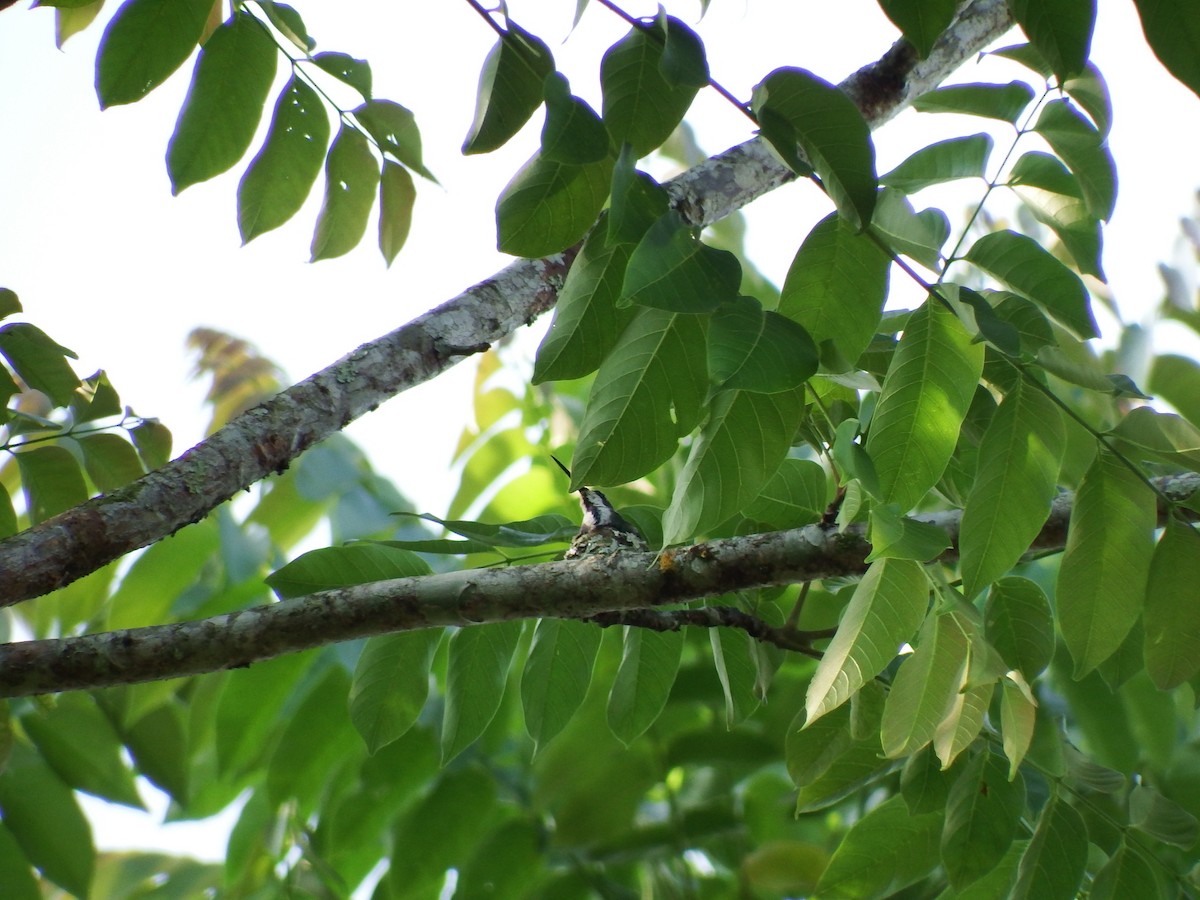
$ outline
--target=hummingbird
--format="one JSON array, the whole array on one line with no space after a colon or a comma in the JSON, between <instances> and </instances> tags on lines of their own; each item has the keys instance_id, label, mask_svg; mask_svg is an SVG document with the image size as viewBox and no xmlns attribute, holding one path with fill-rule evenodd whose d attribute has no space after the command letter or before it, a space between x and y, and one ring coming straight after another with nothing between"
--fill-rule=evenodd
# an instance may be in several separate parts
<instances>
[{"instance_id":1,"label":"hummingbird","mask_svg":"<svg viewBox=\"0 0 1200 900\"><path fill-rule=\"evenodd\" d=\"M635 526L623 517L601 491L582 486L578 491L583 514L580 531L572 540L564 558L569 559L598 554L608 554L625 550L644 551L648 549L647 543ZM556 458L551 456L555 463L570 477L570 471Z\"/></svg>"}]
</instances>

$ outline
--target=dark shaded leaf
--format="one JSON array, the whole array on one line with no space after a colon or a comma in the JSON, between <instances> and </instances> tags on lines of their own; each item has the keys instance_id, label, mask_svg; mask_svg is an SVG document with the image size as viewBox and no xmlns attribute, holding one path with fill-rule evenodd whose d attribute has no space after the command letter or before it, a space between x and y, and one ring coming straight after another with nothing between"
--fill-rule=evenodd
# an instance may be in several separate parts
<instances>
[{"instance_id":1,"label":"dark shaded leaf","mask_svg":"<svg viewBox=\"0 0 1200 900\"><path fill-rule=\"evenodd\" d=\"M646 233L634 249L627 265L618 305L636 304L679 313L711 312L721 303L735 299L741 279L741 264L733 253L707 246L699 240L676 212L668 211Z\"/></svg>"},{"instance_id":2,"label":"dark shaded leaf","mask_svg":"<svg viewBox=\"0 0 1200 900\"><path fill-rule=\"evenodd\" d=\"M542 103L544 81L554 70L553 56L546 44L510 21L506 30L486 57L480 78L475 116L462 148L464 154L487 153L499 148L518 132Z\"/></svg>"},{"instance_id":3,"label":"dark shaded leaf","mask_svg":"<svg viewBox=\"0 0 1200 900\"><path fill-rule=\"evenodd\" d=\"M1009 9L1027 36L1061 82L1081 72L1086 64L1090 50L1096 10L1095 0L1009 0Z\"/></svg>"},{"instance_id":4,"label":"dark shaded leaf","mask_svg":"<svg viewBox=\"0 0 1200 900\"><path fill-rule=\"evenodd\" d=\"M594 223L608 195L612 164L609 158L587 165L565 165L535 155L514 177L505 188L498 201L496 211L499 251L518 256L537 258L561 251L582 238Z\"/></svg>"},{"instance_id":5,"label":"dark shaded leaf","mask_svg":"<svg viewBox=\"0 0 1200 900\"><path fill-rule=\"evenodd\" d=\"M668 80L664 67L676 78L695 74L694 52L679 54L689 42L681 35L673 52L674 62L664 62L664 39L636 26L605 53L601 63L602 116L609 133L618 146L629 142L637 158L644 156L663 143L683 118L697 92L697 86L685 83L674 85ZM682 23L671 25L668 18L666 29L685 29Z\"/></svg>"},{"instance_id":6,"label":"dark shaded leaf","mask_svg":"<svg viewBox=\"0 0 1200 900\"><path fill-rule=\"evenodd\" d=\"M541 157L554 162L578 165L597 162L609 156L609 136L604 124L588 104L571 94L567 79L555 71L546 77L544 90L546 117L541 136Z\"/></svg>"}]
</instances>

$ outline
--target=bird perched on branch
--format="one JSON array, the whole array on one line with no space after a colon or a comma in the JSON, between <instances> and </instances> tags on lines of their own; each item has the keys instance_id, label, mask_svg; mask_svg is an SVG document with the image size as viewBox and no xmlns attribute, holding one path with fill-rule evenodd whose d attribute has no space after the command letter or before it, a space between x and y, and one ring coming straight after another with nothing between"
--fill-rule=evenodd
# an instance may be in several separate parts
<instances>
[{"instance_id":1,"label":"bird perched on branch","mask_svg":"<svg viewBox=\"0 0 1200 900\"><path fill-rule=\"evenodd\" d=\"M564 555L568 559L597 554L608 554L625 550L644 551L648 549L647 543L635 526L618 513L606 496L600 491L582 486L578 491L583 516L580 531L572 540L569 548ZM570 478L570 471L557 458L551 458Z\"/></svg>"}]
</instances>

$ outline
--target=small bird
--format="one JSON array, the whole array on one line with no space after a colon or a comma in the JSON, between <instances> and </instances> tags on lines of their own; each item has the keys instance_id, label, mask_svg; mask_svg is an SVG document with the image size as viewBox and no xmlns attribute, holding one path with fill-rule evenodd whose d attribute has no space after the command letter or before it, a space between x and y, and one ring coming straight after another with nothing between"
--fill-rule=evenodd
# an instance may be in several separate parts
<instances>
[{"instance_id":1,"label":"small bird","mask_svg":"<svg viewBox=\"0 0 1200 900\"><path fill-rule=\"evenodd\" d=\"M601 491L582 486L578 491L583 514L580 532L572 539L564 558L569 559L598 554L608 554L625 550L644 551L648 549L647 543L635 526L618 513L606 496ZM570 471L556 458L552 457L557 465L570 477Z\"/></svg>"}]
</instances>

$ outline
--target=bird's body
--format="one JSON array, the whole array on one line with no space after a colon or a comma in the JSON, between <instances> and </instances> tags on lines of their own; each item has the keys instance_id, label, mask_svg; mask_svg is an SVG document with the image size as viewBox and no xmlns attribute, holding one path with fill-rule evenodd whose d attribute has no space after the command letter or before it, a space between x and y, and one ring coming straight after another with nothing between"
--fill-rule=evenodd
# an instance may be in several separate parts
<instances>
[{"instance_id":1,"label":"bird's body","mask_svg":"<svg viewBox=\"0 0 1200 900\"><path fill-rule=\"evenodd\" d=\"M635 527L618 513L602 492L582 486L579 491L583 517L580 531L573 539L564 557L570 559L588 555L607 554L626 550L643 551L649 548L647 543Z\"/></svg>"}]
</instances>

